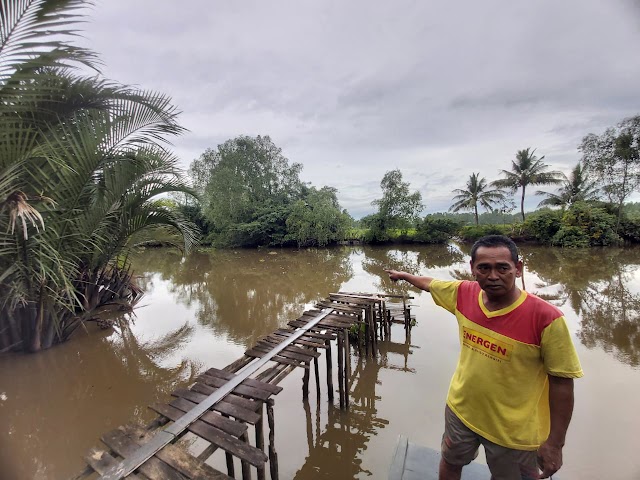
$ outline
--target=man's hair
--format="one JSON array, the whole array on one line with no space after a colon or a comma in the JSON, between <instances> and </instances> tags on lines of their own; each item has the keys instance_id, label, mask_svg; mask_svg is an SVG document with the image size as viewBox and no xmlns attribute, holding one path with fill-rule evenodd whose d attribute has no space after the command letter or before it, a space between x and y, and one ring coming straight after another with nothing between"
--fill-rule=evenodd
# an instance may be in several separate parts
<instances>
[{"instance_id":1,"label":"man's hair","mask_svg":"<svg viewBox=\"0 0 640 480\"><path fill-rule=\"evenodd\" d=\"M473 245L471 249L471 258L472 264L476 259L476 253L479 247L485 247L492 248L501 247L507 247L510 251L513 262L517 264L519 259L517 246L511 239L503 235L488 235L477 240Z\"/></svg>"}]
</instances>

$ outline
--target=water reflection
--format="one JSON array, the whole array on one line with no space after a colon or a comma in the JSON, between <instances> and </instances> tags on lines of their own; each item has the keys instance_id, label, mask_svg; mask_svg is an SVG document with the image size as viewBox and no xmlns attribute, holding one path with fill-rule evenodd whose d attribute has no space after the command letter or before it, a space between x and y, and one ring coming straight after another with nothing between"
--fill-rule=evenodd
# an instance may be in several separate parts
<instances>
[{"instance_id":1,"label":"water reflection","mask_svg":"<svg viewBox=\"0 0 640 480\"><path fill-rule=\"evenodd\" d=\"M640 365L640 248L572 249L548 248L521 244L520 248L525 271L519 286L539 296L564 309L570 308L580 319L579 340L588 348L601 348L622 362L635 367ZM474 280L468 266L470 245L460 245L387 248L366 248L363 269L375 278L374 283L379 291L390 294L407 294L419 291L405 282L390 282L383 270L387 268L442 277L438 270L445 269L450 278L460 280Z\"/></svg>"},{"instance_id":2,"label":"water reflection","mask_svg":"<svg viewBox=\"0 0 640 480\"><path fill-rule=\"evenodd\" d=\"M151 418L146 405L164 398L179 385L193 381L199 370L193 362L185 361L172 368L163 368L157 364L167 354L181 347L191 334L190 328L184 326L157 341L144 343L137 340L127 324L121 324L116 332L95 330L68 343L35 355L14 355L0 358L0 389L3 395L0 405L0 462L2 478L23 479L32 478L41 479L65 478L82 467L81 455L97 443L98 435L132 419L142 422Z\"/></svg>"},{"instance_id":3,"label":"water reflection","mask_svg":"<svg viewBox=\"0 0 640 480\"><path fill-rule=\"evenodd\" d=\"M379 417L377 404L382 398L377 388L381 385L380 372L385 368L407 373L414 373L414 369L408 366L409 357L415 347L411 345L410 337L402 342L383 341L379 342L379 355L375 358L358 357L353 372L350 399L350 411L344 412L330 404L323 427L319 401L313 413L308 401L304 402L307 431L308 454L302 466L295 475L295 480L330 479L354 479L369 476L379 477L381 472L371 472L363 467L363 453L372 437L379 434L389 424L389 420ZM402 364L392 363L389 353L393 357L400 356L403 360Z\"/></svg>"},{"instance_id":4,"label":"water reflection","mask_svg":"<svg viewBox=\"0 0 640 480\"><path fill-rule=\"evenodd\" d=\"M125 422L150 417L145 405L167 399L171 390L190 382L202 366L222 366L242 355L243 348L299 314L306 304L343 288L413 294L419 326L413 330L413 347L400 326L392 332L394 343L381 342L379 357L354 364L353 404L350 413L318 411L307 406L308 457L282 455L280 463L299 479L384 477L398 431L413 438L423 434L437 448L441 426L435 422L459 350L453 323L430 321L448 315L405 283L391 283L383 268L394 268L446 278L470 279L468 245L290 251L279 250L197 253L186 258L167 250L148 250L133 260L148 294L134 324L121 324L114 332L100 331L77 335L71 342L37 355L0 357L0 477L5 478L66 478L82 467L81 457L103 433ZM640 424L627 413L635 407L640 361L640 249L564 250L521 245L528 289L561 306L577 333L577 346L587 376L576 385L583 392L574 415L574 437L567 453L573 456L566 478L638 478L640 465L633 453L635 434ZM282 452L295 451L303 437L278 436ZM299 402L299 388L283 391L280 402ZM407 384L416 389L415 397L397 395ZM425 423L418 424L407 418L410 410ZM392 408L396 397L403 399L402 408ZM614 448L609 445L613 435L621 441Z\"/></svg>"},{"instance_id":5,"label":"water reflection","mask_svg":"<svg viewBox=\"0 0 640 480\"><path fill-rule=\"evenodd\" d=\"M365 249L366 256L362 263L363 269L375 278L374 283L379 291L387 294L398 295L405 295L411 292L417 293L421 291L406 282L392 282L385 273L383 269L390 269L419 274L424 269L433 269L450 267L463 261L465 257L464 253L455 245L435 245L427 247L420 247L402 246L391 249L383 248L369 248Z\"/></svg>"},{"instance_id":6,"label":"water reflection","mask_svg":"<svg viewBox=\"0 0 640 480\"><path fill-rule=\"evenodd\" d=\"M310 250L295 251L263 251L247 250L231 252L194 253L183 259L172 253L163 250L149 251L134 260L134 267L146 273L147 282L151 272L159 272L164 280L170 281L170 289L176 300L188 306L194 305L196 319L202 325L210 327L217 335L225 335L234 342L246 346L253 344L259 337L269 333L302 313L304 305L326 297L328 293L338 291L342 283L347 281L353 274L352 266L349 260L350 249Z\"/></svg>"},{"instance_id":7,"label":"water reflection","mask_svg":"<svg viewBox=\"0 0 640 480\"><path fill-rule=\"evenodd\" d=\"M532 248L525 255L526 264L541 280L537 288L555 287L556 292L546 297L560 307L569 306L581 319L578 337L587 348L600 347L620 361L635 367L640 366L640 287L636 275L640 269L640 249L630 248L626 249L578 250L567 250Z\"/></svg>"}]
</instances>

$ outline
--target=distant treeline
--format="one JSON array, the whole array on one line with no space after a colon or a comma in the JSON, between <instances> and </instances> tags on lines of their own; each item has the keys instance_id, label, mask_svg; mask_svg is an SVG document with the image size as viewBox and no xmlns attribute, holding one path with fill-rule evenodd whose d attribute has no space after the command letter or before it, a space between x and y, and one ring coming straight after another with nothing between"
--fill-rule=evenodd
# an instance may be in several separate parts
<instances>
[{"instance_id":1,"label":"distant treeline","mask_svg":"<svg viewBox=\"0 0 640 480\"><path fill-rule=\"evenodd\" d=\"M202 232L202 244L218 247L304 246L324 246L356 239L366 243L407 242L442 243L454 238L470 241L488 233L502 233L525 240L566 247L616 245L640 240L640 205L627 202L640 185L640 115L624 120L601 135L588 134L578 148L584 155L568 176L553 170L530 148L518 150L509 170L500 170L498 179L489 182L478 173L472 173L463 188L453 190L450 212L421 216L424 206L420 192L412 190L398 169L386 172L380 183L381 196L372 202L377 212L355 221L338 202L336 189L328 186L317 188L300 180L301 164L291 164L269 137L238 137L206 151L192 163L189 172L199 198L174 196L168 207L175 209L198 225ZM525 194L532 186L555 186L556 192L536 191L543 198L536 211L526 214L524 210ZM519 213L515 213L514 194L519 194Z\"/></svg>"}]
</instances>

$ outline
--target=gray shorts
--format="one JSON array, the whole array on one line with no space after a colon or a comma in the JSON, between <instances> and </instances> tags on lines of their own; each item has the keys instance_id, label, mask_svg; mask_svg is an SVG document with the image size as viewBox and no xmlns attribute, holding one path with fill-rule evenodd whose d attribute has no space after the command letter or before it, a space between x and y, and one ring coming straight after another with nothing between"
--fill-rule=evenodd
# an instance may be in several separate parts
<instances>
[{"instance_id":1,"label":"gray shorts","mask_svg":"<svg viewBox=\"0 0 640 480\"><path fill-rule=\"evenodd\" d=\"M468 428L447 405L445 411L445 430L442 441L442 456L448 464L460 466L469 464L478 454L479 445L484 445L487 462L492 475L492 480L530 480L539 479L539 471L537 461L537 452L512 449L501 446L491 442Z\"/></svg>"}]
</instances>

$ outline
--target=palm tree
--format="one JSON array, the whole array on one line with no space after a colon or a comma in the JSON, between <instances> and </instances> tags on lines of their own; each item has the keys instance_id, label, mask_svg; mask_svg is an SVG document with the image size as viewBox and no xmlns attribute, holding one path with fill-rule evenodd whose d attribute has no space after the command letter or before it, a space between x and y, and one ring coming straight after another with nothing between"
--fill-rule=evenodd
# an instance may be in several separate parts
<instances>
[{"instance_id":1,"label":"palm tree","mask_svg":"<svg viewBox=\"0 0 640 480\"><path fill-rule=\"evenodd\" d=\"M66 26L80 19L77 9L86 3L79 0L33 0L0 3L0 164L0 343L0 351L11 349L37 351L64 340L83 322L94 318L102 310L124 307L139 295L126 260L128 248L157 235L188 247L196 240L196 228L177 213L158 204L154 197L172 191L191 193L177 168L177 159L168 152L166 137L184 131L177 123L177 112L167 97L122 86L93 77L75 75L74 64L93 65L94 55L65 42L75 33Z\"/></svg>"},{"instance_id":2,"label":"palm tree","mask_svg":"<svg viewBox=\"0 0 640 480\"><path fill-rule=\"evenodd\" d=\"M543 162L544 156L539 158L535 154L535 149L528 148L517 152L515 161L512 161L511 171L501 170L500 173L506 177L495 181L491 184L498 188L505 188L510 190L514 193L520 188L522 188L521 202L520 203L523 223L525 219L524 206L525 195L527 186L532 185L548 185L562 183L561 172L555 171L546 171L550 167Z\"/></svg>"},{"instance_id":3,"label":"palm tree","mask_svg":"<svg viewBox=\"0 0 640 480\"><path fill-rule=\"evenodd\" d=\"M548 197L540 202L538 206L557 206L563 208L568 207L579 201L587 201L596 200L598 196L598 191L595 181L589 179L586 171L583 167L579 161L572 170L569 178L562 174L562 185L558 190L556 194L537 190L536 195L540 195Z\"/></svg>"},{"instance_id":4,"label":"palm tree","mask_svg":"<svg viewBox=\"0 0 640 480\"><path fill-rule=\"evenodd\" d=\"M488 185L485 178L480 178L478 173L473 173L467 182L466 189L456 189L452 192L458 194L452 199L456 202L451 206L449 210L455 212L462 210L470 210L474 212L476 226L479 222L478 213L478 204L490 211L492 204L504 200L504 192L499 189L488 190Z\"/></svg>"}]
</instances>

